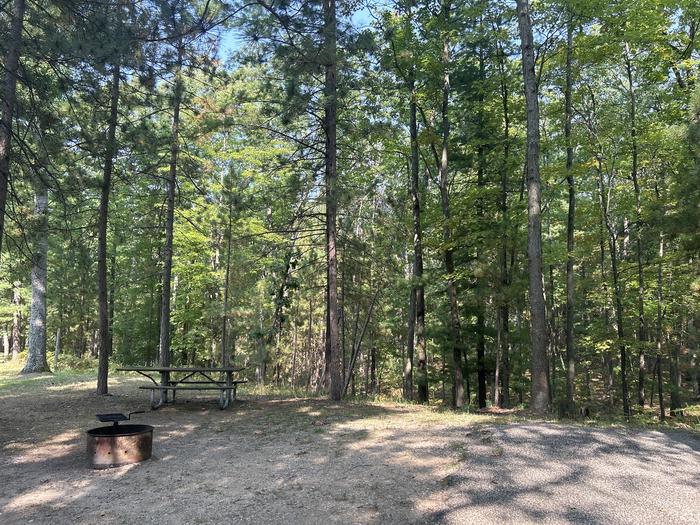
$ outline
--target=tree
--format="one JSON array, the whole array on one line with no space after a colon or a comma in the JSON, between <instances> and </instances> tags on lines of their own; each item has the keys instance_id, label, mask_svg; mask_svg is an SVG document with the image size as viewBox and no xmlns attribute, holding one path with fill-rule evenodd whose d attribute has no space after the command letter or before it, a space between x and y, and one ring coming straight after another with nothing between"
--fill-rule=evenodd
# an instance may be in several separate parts
<instances>
[{"instance_id":1,"label":"tree","mask_svg":"<svg viewBox=\"0 0 700 525\"><path fill-rule=\"evenodd\" d=\"M98 378L97 383L97 394L106 395L108 391L108 360L111 353L111 341L107 273L107 236L109 201L113 166L116 147L116 129L118 121L118 111L120 86L120 69L119 58L112 68L112 74L110 104L110 114L108 126L100 204L98 231L98 284L100 340Z\"/></svg>"},{"instance_id":2,"label":"tree","mask_svg":"<svg viewBox=\"0 0 700 525\"><path fill-rule=\"evenodd\" d=\"M575 302L574 275L574 249L576 192L573 173L574 153L571 134L573 113L572 98L573 77L572 65L574 24L573 15L569 14L567 23L566 62L565 98L565 125L564 129L566 144L566 172L568 192L567 233L566 246L567 250L566 265L566 325L565 329L567 370L566 379L566 393L567 409L569 417L575 417L574 395L576 372L576 353L574 335L574 306Z\"/></svg>"},{"instance_id":3,"label":"tree","mask_svg":"<svg viewBox=\"0 0 700 525\"><path fill-rule=\"evenodd\" d=\"M5 213L10 177L10 158L12 135L12 124L15 111L16 95L20 50L21 52L23 26L25 10L25 0L14 0L11 19L11 25L4 67L5 75L5 82L0 119L0 255L2 251L4 232Z\"/></svg>"},{"instance_id":4,"label":"tree","mask_svg":"<svg viewBox=\"0 0 700 525\"><path fill-rule=\"evenodd\" d=\"M48 208L49 202L47 185L40 175L36 175L34 181L35 193L34 220L34 237L32 249L32 267L31 274L32 296L29 325L28 348L28 358L21 372L24 374L50 371L46 357L47 333L46 327L47 311L46 296L47 292L48 238Z\"/></svg>"},{"instance_id":5,"label":"tree","mask_svg":"<svg viewBox=\"0 0 700 525\"><path fill-rule=\"evenodd\" d=\"M527 111L527 160L526 164L528 200L528 259L530 318L532 393L531 406L535 412L543 414L547 411L549 403L549 386L547 376L547 371L545 307L542 280L541 217L541 186L539 168L540 145L539 140L539 109L537 79L535 69L534 47L529 0L518 0L517 5L521 43L522 63Z\"/></svg>"},{"instance_id":6,"label":"tree","mask_svg":"<svg viewBox=\"0 0 700 525\"><path fill-rule=\"evenodd\" d=\"M337 103L336 68L337 53L336 38L336 0L324 0L323 7L324 20L323 41L325 59L324 106L325 154L326 210L327 245L326 251L328 272L327 280L328 294L327 302L328 330L327 334L330 364L330 398L338 401L342 396L343 385L341 357L339 341L339 332L337 286L337 235L336 226L337 204L337 150L336 127Z\"/></svg>"}]
</instances>

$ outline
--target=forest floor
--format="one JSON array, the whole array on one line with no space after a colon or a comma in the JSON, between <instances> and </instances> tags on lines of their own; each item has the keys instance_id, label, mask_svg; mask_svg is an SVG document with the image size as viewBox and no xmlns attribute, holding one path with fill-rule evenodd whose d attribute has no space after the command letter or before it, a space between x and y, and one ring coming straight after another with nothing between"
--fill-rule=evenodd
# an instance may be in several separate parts
<instances>
[{"instance_id":1,"label":"forest floor","mask_svg":"<svg viewBox=\"0 0 700 525\"><path fill-rule=\"evenodd\" d=\"M144 381L121 375L110 380L111 397L95 396L93 376L57 374L15 379L3 373L0 367L0 523L29 523L252 523L317 524L340 523L531 523L700 524L700 436L695 432L567 424L490 415L455 414L437 409L390 403L333 403L326 400L296 398L274 399L244 394L227 410L219 411L215 397L185 399L156 411L148 411L147 394L135 388ZM97 426L95 412L127 412L146 408L147 413L133 418L154 426L154 458L140 464L100 471L90 469L86 462L84 430Z\"/></svg>"}]
</instances>

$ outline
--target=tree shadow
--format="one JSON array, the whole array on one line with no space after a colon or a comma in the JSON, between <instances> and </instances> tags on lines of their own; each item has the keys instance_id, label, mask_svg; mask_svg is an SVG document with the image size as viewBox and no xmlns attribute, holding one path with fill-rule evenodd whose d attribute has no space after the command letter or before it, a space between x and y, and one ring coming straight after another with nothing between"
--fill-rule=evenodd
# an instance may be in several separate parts
<instances>
[{"instance_id":1,"label":"tree shadow","mask_svg":"<svg viewBox=\"0 0 700 525\"><path fill-rule=\"evenodd\" d=\"M212 397L179 398L177 403L139 416L139 422L154 425L154 459L135 465L95 472L87 464L84 431L96 425L93 415L98 412L129 412L148 404L131 380L118 381L108 399L83 391L33 391L20 398L5 398L3 418L12 425L0 435L0 468L7 482L0 493L1 523L125 522L152 521L167 523L406 523L535 522L547 520L567 522L625 522L638 508L658 521L662 509L681 523L685 515L674 505L686 497L685 512L698 483L698 440L682 433L638 432L536 423L473 425L469 416L425 416L427 409L403 405L335 403L320 399L243 398L222 412Z\"/></svg>"}]
</instances>

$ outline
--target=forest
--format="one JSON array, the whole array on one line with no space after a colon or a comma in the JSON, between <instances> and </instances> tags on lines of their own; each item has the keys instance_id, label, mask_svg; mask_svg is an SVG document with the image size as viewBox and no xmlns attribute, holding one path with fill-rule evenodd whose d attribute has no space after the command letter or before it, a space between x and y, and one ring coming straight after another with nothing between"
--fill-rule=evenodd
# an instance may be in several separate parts
<instances>
[{"instance_id":1,"label":"forest","mask_svg":"<svg viewBox=\"0 0 700 525\"><path fill-rule=\"evenodd\" d=\"M250 381L300 395L328 395L331 399L381 397L467 409L527 407L537 414L577 415L584 407L628 416L653 406L661 418L679 416L700 397L700 35L700 4L695 0L107 0L6 0L0 4L0 86L0 329L3 360L22 362L22 373L94 366L97 394L109 393L109 371L120 365L242 365Z\"/></svg>"}]
</instances>

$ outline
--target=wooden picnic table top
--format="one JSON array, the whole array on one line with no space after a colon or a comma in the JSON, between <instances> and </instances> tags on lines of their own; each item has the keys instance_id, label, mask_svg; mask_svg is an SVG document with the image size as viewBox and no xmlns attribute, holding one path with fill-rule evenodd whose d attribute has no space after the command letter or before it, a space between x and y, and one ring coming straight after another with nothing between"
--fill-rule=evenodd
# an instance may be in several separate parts
<instances>
[{"instance_id":1,"label":"wooden picnic table top","mask_svg":"<svg viewBox=\"0 0 700 525\"><path fill-rule=\"evenodd\" d=\"M123 367L117 368L117 371L151 372L209 372L213 373L218 372L225 372L229 373L243 371L246 367L144 367L139 366L137 367Z\"/></svg>"}]
</instances>

